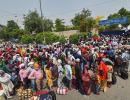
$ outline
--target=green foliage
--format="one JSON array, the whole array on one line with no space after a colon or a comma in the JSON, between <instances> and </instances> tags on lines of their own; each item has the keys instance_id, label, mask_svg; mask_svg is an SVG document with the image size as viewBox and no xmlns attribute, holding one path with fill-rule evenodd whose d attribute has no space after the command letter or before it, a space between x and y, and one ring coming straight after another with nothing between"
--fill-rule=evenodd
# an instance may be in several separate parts
<instances>
[{"instance_id":1,"label":"green foliage","mask_svg":"<svg viewBox=\"0 0 130 100\"><path fill-rule=\"evenodd\" d=\"M96 22L92 17L88 17L86 20L86 32L91 32L92 29L96 26Z\"/></svg>"},{"instance_id":2,"label":"green foliage","mask_svg":"<svg viewBox=\"0 0 130 100\"><path fill-rule=\"evenodd\" d=\"M58 17L55 21L55 28L57 32L62 31L66 30L65 29L65 26L63 20L64 19L58 19Z\"/></svg>"},{"instance_id":3,"label":"green foliage","mask_svg":"<svg viewBox=\"0 0 130 100\"><path fill-rule=\"evenodd\" d=\"M31 35L27 34L23 35L22 34L21 41L21 42L26 44L31 43L33 43L34 39L35 38Z\"/></svg>"},{"instance_id":4,"label":"green foliage","mask_svg":"<svg viewBox=\"0 0 130 100\"><path fill-rule=\"evenodd\" d=\"M104 26L100 26L99 28L99 32L102 32L106 30L106 27Z\"/></svg>"},{"instance_id":5,"label":"green foliage","mask_svg":"<svg viewBox=\"0 0 130 100\"><path fill-rule=\"evenodd\" d=\"M66 39L63 35L59 37L59 42L63 44L66 42Z\"/></svg>"},{"instance_id":6,"label":"green foliage","mask_svg":"<svg viewBox=\"0 0 130 100\"><path fill-rule=\"evenodd\" d=\"M128 23L126 24L122 24L122 26L128 26L130 23L130 11L126 10L128 9L122 8L116 13L112 14L111 13L108 17L108 19L120 18L123 17L128 17ZM118 29L118 25L116 23L115 25L107 26L106 25L106 30L114 30Z\"/></svg>"},{"instance_id":7,"label":"green foliage","mask_svg":"<svg viewBox=\"0 0 130 100\"><path fill-rule=\"evenodd\" d=\"M4 27L0 32L0 39L9 40L9 36L10 37L8 33L6 31L6 27Z\"/></svg>"},{"instance_id":8,"label":"green foliage","mask_svg":"<svg viewBox=\"0 0 130 100\"><path fill-rule=\"evenodd\" d=\"M43 22L44 31L47 32L52 32L53 25L53 21L49 19L44 19Z\"/></svg>"},{"instance_id":9,"label":"green foliage","mask_svg":"<svg viewBox=\"0 0 130 100\"><path fill-rule=\"evenodd\" d=\"M32 13L31 10L28 14L28 15L25 16L24 21L25 30L29 31L31 34L33 31L39 33L37 32L42 32L43 30L42 24L42 20L38 13L36 12L38 11L33 11Z\"/></svg>"},{"instance_id":10,"label":"green foliage","mask_svg":"<svg viewBox=\"0 0 130 100\"><path fill-rule=\"evenodd\" d=\"M59 40L59 36L58 36L53 33L49 32L47 32L43 33L43 34L45 38L45 43L48 44L55 43L53 42L58 42Z\"/></svg>"},{"instance_id":11,"label":"green foliage","mask_svg":"<svg viewBox=\"0 0 130 100\"><path fill-rule=\"evenodd\" d=\"M35 39L36 43L44 43L45 42L47 44L51 44L55 42L65 43L66 41L65 37L63 36L59 36L51 32L43 32L45 33L40 33L35 36Z\"/></svg>"},{"instance_id":12,"label":"green foliage","mask_svg":"<svg viewBox=\"0 0 130 100\"><path fill-rule=\"evenodd\" d=\"M12 32L9 32L10 36L10 38L19 39L20 40L22 36L23 35L28 33L28 32L22 29L15 29L17 30L13 30Z\"/></svg>"},{"instance_id":13,"label":"green foliage","mask_svg":"<svg viewBox=\"0 0 130 100\"><path fill-rule=\"evenodd\" d=\"M93 33L93 37L98 37L99 35L97 33Z\"/></svg>"},{"instance_id":14,"label":"green foliage","mask_svg":"<svg viewBox=\"0 0 130 100\"><path fill-rule=\"evenodd\" d=\"M74 34L70 36L69 39L70 43L75 44L79 43L78 42L78 35L76 34Z\"/></svg>"},{"instance_id":15,"label":"green foliage","mask_svg":"<svg viewBox=\"0 0 130 100\"><path fill-rule=\"evenodd\" d=\"M88 10L84 9L83 9L81 13L76 14L75 16L71 21L75 28L76 28L82 32L87 32L91 31L94 26L96 23L96 22L91 16L91 11L90 11L87 9Z\"/></svg>"},{"instance_id":16,"label":"green foliage","mask_svg":"<svg viewBox=\"0 0 130 100\"><path fill-rule=\"evenodd\" d=\"M12 31L20 29L19 28L19 26L17 24L14 20L9 20L7 23L6 31L8 32L12 32Z\"/></svg>"}]
</instances>

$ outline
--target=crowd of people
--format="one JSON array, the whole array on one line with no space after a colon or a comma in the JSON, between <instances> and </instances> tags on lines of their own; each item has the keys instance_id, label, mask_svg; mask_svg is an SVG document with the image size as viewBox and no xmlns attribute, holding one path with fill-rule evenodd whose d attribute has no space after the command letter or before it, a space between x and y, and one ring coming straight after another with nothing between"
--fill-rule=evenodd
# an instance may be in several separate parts
<instances>
[{"instance_id":1,"label":"crowd of people","mask_svg":"<svg viewBox=\"0 0 130 100\"><path fill-rule=\"evenodd\" d=\"M102 36L97 39L91 38L81 41L77 44L63 44L49 45L44 48L40 47L37 45L31 44L24 46L9 42L5 42L1 43L0 48L0 95L8 98L12 98L12 95L16 93L14 92L22 86L24 90L28 89L30 88L34 94L34 92L44 90L46 87L49 91L53 91L59 88L63 89L64 86L70 91L74 89L78 90L81 94L86 95L90 95L92 92L99 95L101 91L106 92L108 87L109 88L113 85L111 84L116 84L116 76L118 75L124 77L124 79L128 79L128 72L130 69L130 49L128 46L121 48L125 45L129 45L130 39L126 37L120 36ZM123 71L125 75L122 76Z\"/></svg>"}]
</instances>

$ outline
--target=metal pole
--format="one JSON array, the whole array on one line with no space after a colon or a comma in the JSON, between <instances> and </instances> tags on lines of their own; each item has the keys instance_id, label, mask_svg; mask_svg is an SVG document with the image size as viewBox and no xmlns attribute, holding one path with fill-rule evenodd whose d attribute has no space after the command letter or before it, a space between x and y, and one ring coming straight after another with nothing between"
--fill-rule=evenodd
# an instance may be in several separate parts
<instances>
[{"instance_id":1,"label":"metal pole","mask_svg":"<svg viewBox=\"0 0 130 100\"><path fill-rule=\"evenodd\" d=\"M41 18L43 21L43 17L42 8L42 4L41 0L39 0L40 8ZM44 26L42 21L42 29L44 33Z\"/></svg>"}]
</instances>

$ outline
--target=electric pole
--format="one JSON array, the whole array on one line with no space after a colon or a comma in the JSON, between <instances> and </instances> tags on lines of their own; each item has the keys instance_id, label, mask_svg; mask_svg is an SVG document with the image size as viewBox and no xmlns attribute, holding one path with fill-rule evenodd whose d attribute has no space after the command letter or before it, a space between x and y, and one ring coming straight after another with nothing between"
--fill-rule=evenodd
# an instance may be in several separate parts
<instances>
[{"instance_id":1,"label":"electric pole","mask_svg":"<svg viewBox=\"0 0 130 100\"><path fill-rule=\"evenodd\" d=\"M43 15L42 8L42 4L41 0L39 0L40 8L41 17L42 21L42 29L44 33L44 29L43 20Z\"/></svg>"}]
</instances>

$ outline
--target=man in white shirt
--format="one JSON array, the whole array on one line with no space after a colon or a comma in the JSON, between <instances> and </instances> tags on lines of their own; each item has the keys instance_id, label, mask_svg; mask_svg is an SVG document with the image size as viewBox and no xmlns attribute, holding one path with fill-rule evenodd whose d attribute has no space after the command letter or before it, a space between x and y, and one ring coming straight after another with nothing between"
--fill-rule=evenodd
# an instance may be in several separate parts
<instances>
[{"instance_id":1,"label":"man in white shirt","mask_svg":"<svg viewBox=\"0 0 130 100\"><path fill-rule=\"evenodd\" d=\"M68 64L66 64L65 67L66 73L67 85L68 88L71 89L72 81L72 70L70 65Z\"/></svg>"}]
</instances>

